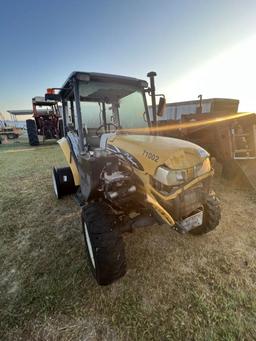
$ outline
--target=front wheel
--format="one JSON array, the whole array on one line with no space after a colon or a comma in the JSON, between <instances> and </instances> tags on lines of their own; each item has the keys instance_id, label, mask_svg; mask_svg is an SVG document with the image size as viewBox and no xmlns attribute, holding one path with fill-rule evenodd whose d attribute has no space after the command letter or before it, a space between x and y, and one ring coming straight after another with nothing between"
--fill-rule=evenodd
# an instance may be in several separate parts
<instances>
[{"instance_id":1,"label":"front wheel","mask_svg":"<svg viewBox=\"0 0 256 341\"><path fill-rule=\"evenodd\" d=\"M126 273L126 264L124 243L122 237L118 231L114 230L115 217L110 206L109 206L104 202L96 202L87 205L82 211L82 226L89 263L92 273L99 285L106 285L110 284L121 277Z\"/></svg>"},{"instance_id":2,"label":"front wheel","mask_svg":"<svg viewBox=\"0 0 256 341\"><path fill-rule=\"evenodd\" d=\"M207 199L204 205L203 221L202 225L190 231L191 234L195 235L199 235L207 233L215 229L218 225L221 218L221 214L220 203L219 199L214 195L210 195Z\"/></svg>"}]
</instances>

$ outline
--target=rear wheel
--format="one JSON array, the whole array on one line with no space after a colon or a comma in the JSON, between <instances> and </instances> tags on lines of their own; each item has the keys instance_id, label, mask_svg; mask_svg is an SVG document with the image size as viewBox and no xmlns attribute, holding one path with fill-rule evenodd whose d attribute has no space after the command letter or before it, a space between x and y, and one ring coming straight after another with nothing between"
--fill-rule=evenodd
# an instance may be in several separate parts
<instances>
[{"instance_id":1,"label":"rear wheel","mask_svg":"<svg viewBox=\"0 0 256 341\"><path fill-rule=\"evenodd\" d=\"M27 131L29 142L29 143L31 146L35 146L39 145L39 142L37 128L35 120L31 119L27 119L29 120L26 120Z\"/></svg>"},{"instance_id":2,"label":"rear wheel","mask_svg":"<svg viewBox=\"0 0 256 341\"><path fill-rule=\"evenodd\" d=\"M61 119L60 118L58 122L59 134L59 138L62 139L60 138L64 137L64 133L63 120Z\"/></svg>"},{"instance_id":3,"label":"rear wheel","mask_svg":"<svg viewBox=\"0 0 256 341\"><path fill-rule=\"evenodd\" d=\"M115 216L110 206L103 202L94 202L83 208L82 213L82 224L87 253L91 270L95 278L99 285L106 285L110 284L124 275L126 271L125 249L122 237L118 231L114 230L115 220Z\"/></svg>"},{"instance_id":4,"label":"rear wheel","mask_svg":"<svg viewBox=\"0 0 256 341\"><path fill-rule=\"evenodd\" d=\"M213 230L218 226L221 216L220 202L218 198L215 196L209 196L207 199L205 205L204 203L203 223L202 225L190 231L191 234L195 235L199 235L207 233Z\"/></svg>"},{"instance_id":5,"label":"rear wheel","mask_svg":"<svg viewBox=\"0 0 256 341\"><path fill-rule=\"evenodd\" d=\"M62 197L76 192L77 188L77 186L75 186L73 175L71 170L70 167L66 167L58 168L54 167L52 173L52 177L54 193L59 200Z\"/></svg>"}]
</instances>

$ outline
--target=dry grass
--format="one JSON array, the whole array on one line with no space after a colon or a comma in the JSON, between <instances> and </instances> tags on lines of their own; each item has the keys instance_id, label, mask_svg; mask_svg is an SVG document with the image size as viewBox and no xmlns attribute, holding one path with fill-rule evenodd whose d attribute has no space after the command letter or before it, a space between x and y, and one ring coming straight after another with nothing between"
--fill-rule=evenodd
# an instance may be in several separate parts
<instances>
[{"instance_id":1,"label":"dry grass","mask_svg":"<svg viewBox=\"0 0 256 341\"><path fill-rule=\"evenodd\" d=\"M202 237L182 236L164 226L154 226L125 235L128 270L125 277L108 287L97 287L86 262L80 223L80 210L71 197L56 202L51 187L51 166L64 163L61 153L56 145L49 145L33 150L14 152L8 151L29 148L24 143L14 146L0 146L0 207L1 211L0 232L0 340L192 340L256 340L256 204L255 193L233 187L223 180L217 178L215 186L222 202L223 216L221 224L216 231Z\"/></svg>"}]
</instances>

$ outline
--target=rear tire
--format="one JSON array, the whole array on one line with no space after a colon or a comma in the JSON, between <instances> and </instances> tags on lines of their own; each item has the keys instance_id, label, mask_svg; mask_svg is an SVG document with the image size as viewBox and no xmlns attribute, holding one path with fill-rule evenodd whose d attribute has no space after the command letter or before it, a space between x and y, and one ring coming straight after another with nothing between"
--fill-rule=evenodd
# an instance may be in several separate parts
<instances>
[{"instance_id":1,"label":"rear tire","mask_svg":"<svg viewBox=\"0 0 256 341\"><path fill-rule=\"evenodd\" d=\"M63 136L64 138L64 133L63 120L61 119L59 119L58 125L59 123L58 129L59 127L59 138L60 140Z\"/></svg>"},{"instance_id":2,"label":"rear tire","mask_svg":"<svg viewBox=\"0 0 256 341\"><path fill-rule=\"evenodd\" d=\"M221 218L221 214L220 203L219 199L215 196L209 196L207 199L205 205L204 203L203 223L202 225L190 231L191 234L195 235L199 235L207 233L215 229L218 225Z\"/></svg>"},{"instance_id":3,"label":"rear tire","mask_svg":"<svg viewBox=\"0 0 256 341\"><path fill-rule=\"evenodd\" d=\"M110 206L109 206L104 202L94 202L83 208L82 213L82 224L87 253L91 270L95 278L99 285L106 285L110 284L121 277L126 273L126 264L124 243L122 237L118 231L114 230L115 216Z\"/></svg>"},{"instance_id":4,"label":"rear tire","mask_svg":"<svg viewBox=\"0 0 256 341\"><path fill-rule=\"evenodd\" d=\"M27 131L29 142L29 143L31 146L35 146L39 145L39 142L37 128L35 120L31 119L27 119L29 120L26 120Z\"/></svg>"},{"instance_id":5,"label":"rear tire","mask_svg":"<svg viewBox=\"0 0 256 341\"><path fill-rule=\"evenodd\" d=\"M63 197L63 196L75 193L77 189L77 186L75 186L73 175L71 170L70 167L66 167L58 168L54 167L52 172L52 176L53 186L54 192L58 200L59 199Z\"/></svg>"}]
</instances>

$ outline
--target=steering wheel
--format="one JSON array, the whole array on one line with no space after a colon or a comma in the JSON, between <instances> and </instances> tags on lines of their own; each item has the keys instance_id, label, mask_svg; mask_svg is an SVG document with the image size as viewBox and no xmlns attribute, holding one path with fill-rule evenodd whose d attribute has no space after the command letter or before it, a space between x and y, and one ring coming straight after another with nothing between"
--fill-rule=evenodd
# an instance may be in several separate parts
<instances>
[{"instance_id":1,"label":"steering wheel","mask_svg":"<svg viewBox=\"0 0 256 341\"><path fill-rule=\"evenodd\" d=\"M116 124L112 123L106 123L107 130L106 133L109 132L107 133L111 132L110 126L113 126L115 128L114 131L118 129L118 126ZM105 127L105 125L103 124L101 125L97 128L97 129L95 133L98 136L100 136L104 133L99 131L101 130L101 129Z\"/></svg>"}]
</instances>

